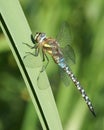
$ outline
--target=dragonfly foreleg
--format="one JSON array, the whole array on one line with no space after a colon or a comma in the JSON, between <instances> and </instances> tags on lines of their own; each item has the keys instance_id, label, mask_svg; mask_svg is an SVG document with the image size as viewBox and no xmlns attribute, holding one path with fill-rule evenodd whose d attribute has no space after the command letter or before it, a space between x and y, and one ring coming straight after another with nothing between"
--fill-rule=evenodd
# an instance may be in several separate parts
<instances>
[{"instance_id":1,"label":"dragonfly foreleg","mask_svg":"<svg viewBox=\"0 0 104 130\"><path fill-rule=\"evenodd\" d=\"M35 47L37 46L32 46L28 44L23 42L23 44L24 44L30 48L31 49L37 48Z\"/></svg>"}]
</instances>

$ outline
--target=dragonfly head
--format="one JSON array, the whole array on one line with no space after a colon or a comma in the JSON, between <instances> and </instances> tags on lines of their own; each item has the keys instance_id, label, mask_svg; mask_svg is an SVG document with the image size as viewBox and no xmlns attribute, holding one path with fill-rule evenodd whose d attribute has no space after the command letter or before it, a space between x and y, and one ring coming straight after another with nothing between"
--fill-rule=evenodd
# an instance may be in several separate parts
<instances>
[{"instance_id":1,"label":"dragonfly head","mask_svg":"<svg viewBox=\"0 0 104 130\"><path fill-rule=\"evenodd\" d=\"M37 32L34 38L34 40L38 43L44 42L42 41L46 38L46 34L45 33Z\"/></svg>"}]
</instances>

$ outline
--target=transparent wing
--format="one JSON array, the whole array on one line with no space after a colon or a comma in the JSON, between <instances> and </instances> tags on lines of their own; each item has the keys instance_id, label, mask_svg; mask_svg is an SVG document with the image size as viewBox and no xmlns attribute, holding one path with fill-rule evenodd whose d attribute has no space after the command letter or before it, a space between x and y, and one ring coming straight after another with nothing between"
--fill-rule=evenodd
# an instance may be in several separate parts
<instances>
[{"instance_id":1,"label":"transparent wing","mask_svg":"<svg viewBox=\"0 0 104 130\"><path fill-rule=\"evenodd\" d=\"M70 28L68 23L66 22L64 22L61 27L61 29L60 29L58 34L56 38L60 46L62 53L63 51L64 57L67 62L68 63L72 62L75 63L75 54L73 49L70 45L72 42Z\"/></svg>"},{"instance_id":2,"label":"transparent wing","mask_svg":"<svg viewBox=\"0 0 104 130\"><path fill-rule=\"evenodd\" d=\"M44 82L44 77L46 77L46 73L42 72L41 71L37 80L37 84L39 88L39 89L43 90L48 88L49 85L46 84L49 82ZM45 81L49 79L45 78Z\"/></svg>"},{"instance_id":3,"label":"transparent wing","mask_svg":"<svg viewBox=\"0 0 104 130\"><path fill-rule=\"evenodd\" d=\"M56 38L62 48L63 47L67 45L67 44L71 44L72 41L71 36L70 28L68 23L66 22L62 23L62 24L58 34Z\"/></svg>"},{"instance_id":4,"label":"transparent wing","mask_svg":"<svg viewBox=\"0 0 104 130\"><path fill-rule=\"evenodd\" d=\"M23 59L23 61L26 66L26 67L31 68L41 67L43 64L43 63L39 57L40 56L35 56L34 53L35 55L34 51L33 53L26 54Z\"/></svg>"},{"instance_id":5,"label":"transparent wing","mask_svg":"<svg viewBox=\"0 0 104 130\"><path fill-rule=\"evenodd\" d=\"M66 47L61 48L61 50L64 56L66 62L70 65L71 63L75 63L75 54L73 48L69 45L64 46Z\"/></svg>"},{"instance_id":6,"label":"transparent wing","mask_svg":"<svg viewBox=\"0 0 104 130\"><path fill-rule=\"evenodd\" d=\"M70 84L70 79L67 73L62 69L60 69L60 76L65 86L69 86Z\"/></svg>"},{"instance_id":7,"label":"transparent wing","mask_svg":"<svg viewBox=\"0 0 104 130\"><path fill-rule=\"evenodd\" d=\"M75 63L75 54L73 48L70 46L72 42L70 28L68 23L64 22L61 27L57 36L57 38L56 38L59 44L61 50L64 56L66 63L68 66L72 63ZM64 70L59 71L61 72L61 77L63 81L63 83L66 85L64 86L69 86L70 82L69 76L64 72Z\"/></svg>"},{"instance_id":8,"label":"transparent wing","mask_svg":"<svg viewBox=\"0 0 104 130\"><path fill-rule=\"evenodd\" d=\"M32 55L35 53L31 53L26 55L25 55L23 59L23 61L26 66L26 67L31 68L35 68L40 67L40 70L37 80L37 84L40 90L41 89L45 89L49 86L48 85L44 85L44 78L43 77L47 74L43 72L41 72L41 69L42 71L44 67L43 64L42 60L39 58L39 56Z\"/></svg>"}]
</instances>

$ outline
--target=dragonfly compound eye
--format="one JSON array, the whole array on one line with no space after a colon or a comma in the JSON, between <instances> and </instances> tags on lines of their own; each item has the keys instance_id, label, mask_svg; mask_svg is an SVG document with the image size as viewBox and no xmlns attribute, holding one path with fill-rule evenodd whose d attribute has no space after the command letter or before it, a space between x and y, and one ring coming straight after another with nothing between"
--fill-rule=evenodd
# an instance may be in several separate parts
<instances>
[{"instance_id":1,"label":"dragonfly compound eye","mask_svg":"<svg viewBox=\"0 0 104 130\"><path fill-rule=\"evenodd\" d=\"M45 33L41 33L40 36L40 37L44 39L45 37L46 39L46 34Z\"/></svg>"},{"instance_id":2,"label":"dragonfly compound eye","mask_svg":"<svg viewBox=\"0 0 104 130\"><path fill-rule=\"evenodd\" d=\"M44 33L37 33L39 34L35 34L37 35L35 36L37 41L40 42L44 42L42 41L46 38L46 34Z\"/></svg>"}]
</instances>

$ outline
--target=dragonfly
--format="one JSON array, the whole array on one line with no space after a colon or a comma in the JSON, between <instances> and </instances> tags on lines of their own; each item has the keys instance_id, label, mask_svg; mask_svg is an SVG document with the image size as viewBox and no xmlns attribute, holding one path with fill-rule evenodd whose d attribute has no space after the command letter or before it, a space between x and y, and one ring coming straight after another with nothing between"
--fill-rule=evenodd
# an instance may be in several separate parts
<instances>
[{"instance_id":1,"label":"dragonfly","mask_svg":"<svg viewBox=\"0 0 104 130\"><path fill-rule=\"evenodd\" d=\"M81 85L80 83L72 71L69 65L68 60L71 59L74 63L75 61L75 57L74 52L72 48L69 44L71 40L70 39L70 35L68 27L68 25L69 24L65 23L64 24L62 27L62 28L59 33L56 39L54 38L48 37L47 38L46 33L42 32L38 32L33 36L31 33L31 40L33 44L33 46L28 45L30 44L25 43L26 45L32 49L35 49L35 51L34 53L28 52L27 53L32 55L36 57L39 55L40 50L41 50L43 57L43 63L46 59L47 60L47 64L43 67L42 66L41 72L43 72L46 68L48 66L49 60L47 54L49 54L57 65L67 74L68 78L70 78L74 84L81 94L87 105L89 109L92 113L95 117L96 116L93 105L92 104L84 89ZM24 56L24 60L26 57L27 56Z\"/></svg>"}]
</instances>

